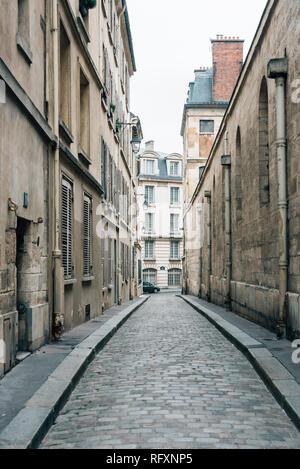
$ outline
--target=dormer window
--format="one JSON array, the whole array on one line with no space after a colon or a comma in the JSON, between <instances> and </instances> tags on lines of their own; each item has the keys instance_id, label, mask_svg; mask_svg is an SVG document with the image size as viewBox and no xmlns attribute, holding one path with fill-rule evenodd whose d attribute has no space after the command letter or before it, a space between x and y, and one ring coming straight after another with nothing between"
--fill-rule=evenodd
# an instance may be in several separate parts
<instances>
[{"instance_id":1,"label":"dormer window","mask_svg":"<svg viewBox=\"0 0 300 469\"><path fill-rule=\"evenodd\" d=\"M170 176L179 176L179 162L170 162Z\"/></svg>"},{"instance_id":2,"label":"dormer window","mask_svg":"<svg viewBox=\"0 0 300 469\"><path fill-rule=\"evenodd\" d=\"M154 174L155 162L154 160L145 160L145 174L149 175L153 175Z\"/></svg>"}]
</instances>

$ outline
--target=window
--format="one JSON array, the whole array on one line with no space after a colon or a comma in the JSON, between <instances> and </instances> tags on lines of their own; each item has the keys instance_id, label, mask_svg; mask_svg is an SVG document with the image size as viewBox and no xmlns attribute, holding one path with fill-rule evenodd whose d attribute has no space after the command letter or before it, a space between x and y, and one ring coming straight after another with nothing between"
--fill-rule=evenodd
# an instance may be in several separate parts
<instances>
[{"instance_id":1,"label":"window","mask_svg":"<svg viewBox=\"0 0 300 469\"><path fill-rule=\"evenodd\" d=\"M112 284L112 239L108 239L108 284Z\"/></svg>"},{"instance_id":2,"label":"window","mask_svg":"<svg viewBox=\"0 0 300 469\"><path fill-rule=\"evenodd\" d=\"M83 223L83 276L90 276L92 268L91 267L91 230L92 226L91 219L91 209L92 205L90 197L84 194L84 200Z\"/></svg>"},{"instance_id":3,"label":"window","mask_svg":"<svg viewBox=\"0 0 300 469\"><path fill-rule=\"evenodd\" d=\"M171 162L170 165L170 175L173 176L179 176L179 162Z\"/></svg>"},{"instance_id":4,"label":"window","mask_svg":"<svg viewBox=\"0 0 300 469\"><path fill-rule=\"evenodd\" d=\"M154 218L154 214L152 213L147 213L145 218L145 222L146 226L145 228L147 233L153 233L153 228L154 228L153 224Z\"/></svg>"},{"instance_id":5,"label":"window","mask_svg":"<svg viewBox=\"0 0 300 469\"><path fill-rule=\"evenodd\" d=\"M89 155L90 124L89 107L89 84L87 79L81 69L80 72L80 148Z\"/></svg>"},{"instance_id":6,"label":"window","mask_svg":"<svg viewBox=\"0 0 300 469\"><path fill-rule=\"evenodd\" d=\"M214 134L214 121L212 120L200 120L200 134Z\"/></svg>"},{"instance_id":7,"label":"window","mask_svg":"<svg viewBox=\"0 0 300 469\"><path fill-rule=\"evenodd\" d=\"M171 205L178 205L180 201L179 194L179 188L177 187L171 187L170 192L170 199Z\"/></svg>"},{"instance_id":8,"label":"window","mask_svg":"<svg viewBox=\"0 0 300 469\"><path fill-rule=\"evenodd\" d=\"M138 280L139 286L142 282L142 262L139 258L138 263Z\"/></svg>"},{"instance_id":9,"label":"window","mask_svg":"<svg viewBox=\"0 0 300 469\"><path fill-rule=\"evenodd\" d=\"M179 215L177 214L171 214L170 217L170 229L171 233L177 233L179 230Z\"/></svg>"},{"instance_id":10,"label":"window","mask_svg":"<svg viewBox=\"0 0 300 469\"><path fill-rule=\"evenodd\" d=\"M70 59L70 42L62 23L60 23L60 117L67 126L70 126L70 100L71 82Z\"/></svg>"},{"instance_id":11,"label":"window","mask_svg":"<svg viewBox=\"0 0 300 469\"><path fill-rule=\"evenodd\" d=\"M153 204L155 200L154 199L154 186L146 186L145 189L145 201L149 206L149 204Z\"/></svg>"},{"instance_id":12,"label":"window","mask_svg":"<svg viewBox=\"0 0 300 469\"><path fill-rule=\"evenodd\" d=\"M171 287L177 287L181 286L181 270L179 269L172 269L168 271L168 286Z\"/></svg>"},{"instance_id":13,"label":"window","mask_svg":"<svg viewBox=\"0 0 300 469\"><path fill-rule=\"evenodd\" d=\"M28 47L30 44L30 13L29 4L30 0L18 0L18 34L23 37L21 38L26 41Z\"/></svg>"},{"instance_id":14,"label":"window","mask_svg":"<svg viewBox=\"0 0 300 469\"><path fill-rule=\"evenodd\" d=\"M265 78L263 78L261 85L259 101L259 192L260 204L264 205L269 203L270 196L269 165L269 124L268 101L268 93L267 82Z\"/></svg>"},{"instance_id":15,"label":"window","mask_svg":"<svg viewBox=\"0 0 300 469\"><path fill-rule=\"evenodd\" d=\"M72 279L72 215L72 203L73 189L71 184L67 180L63 178L62 183L62 260L64 271L64 275L65 279Z\"/></svg>"},{"instance_id":16,"label":"window","mask_svg":"<svg viewBox=\"0 0 300 469\"><path fill-rule=\"evenodd\" d=\"M171 241L170 246L170 258L173 259L179 259L179 242L177 241Z\"/></svg>"},{"instance_id":17,"label":"window","mask_svg":"<svg viewBox=\"0 0 300 469\"><path fill-rule=\"evenodd\" d=\"M102 138L101 153L101 181L102 187L104 191L104 196L106 199L107 195L107 156L108 150L107 152L107 147L103 139Z\"/></svg>"},{"instance_id":18,"label":"window","mask_svg":"<svg viewBox=\"0 0 300 469\"><path fill-rule=\"evenodd\" d=\"M153 284L156 285L157 273L158 272L154 269L145 269L143 273L143 280L144 282L148 282Z\"/></svg>"},{"instance_id":19,"label":"window","mask_svg":"<svg viewBox=\"0 0 300 469\"><path fill-rule=\"evenodd\" d=\"M154 259L154 241L145 241L145 259Z\"/></svg>"},{"instance_id":20,"label":"window","mask_svg":"<svg viewBox=\"0 0 300 469\"><path fill-rule=\"evenodd\" d=\"M101 262L102 280L102 287L106 287L107 285L106 269L105 256L105 237L104 233L102 233L101 242Z\"/></svg>"},{"instance_id":21,"label":"window","mask_svg":"<svg viewBox=\"0 0 300 469\"><path fill-rule=\"evenodd\" d=\"M154 160L145 160L145 174L152 175L154 174L154 162L155 164Z\"/></svg>"}]
</instances>

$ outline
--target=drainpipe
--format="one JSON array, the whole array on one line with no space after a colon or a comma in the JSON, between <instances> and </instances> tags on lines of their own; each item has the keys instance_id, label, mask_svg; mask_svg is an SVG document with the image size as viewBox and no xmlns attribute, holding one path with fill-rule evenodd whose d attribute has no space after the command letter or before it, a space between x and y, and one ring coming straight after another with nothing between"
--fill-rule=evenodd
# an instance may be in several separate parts
<instances>
[{"instance_id":1,"label":"drainpipe","mask_svg":"<svg viewBox=\"0 0 300 469\"><path fill-rule=\"evenodd\" d=\"M208 302L211 302L211 285L212 263L212 245L211 224L211 191L206 191L205 190L204 195L207 200L208 205L208 209L207 230L207 236L208 258L208 268L207 270L208 276L207 291L206 298Z\"/></svg>"},{"instance_id":2,"label":"drainpipe","mask_svg":"<svg viewBox=\"0 0 300 469\"><path fill-rule=\"evenodd\" d=\"M225 172L225 232L226 254L226 285L225 304L227 311L231 311L231 283L232 261L231 236L231 187L230 189L231 181L231 155L228 155L228 131L226 131L225 138L225 154L221 158L221 163L224 168Z\"/></svg>"},{"instance_id":3,"label":"drainpipe","mask_svg":"<svg viewBox=\"0 0 300 469\"><path fill-rule=\"evenodd\" d=\"M55 229L55 235L53 255L54 269L54 320L53 329L55 337L59 336L62 330L61 315L63 310L62 305L62 280L61 251L59 242L60 236L60 174L59 151L59 80L58 65L59 61L58 52L58 17L57 0L52 0L52 26L51 31L52 35L53 57L53 97L54 101L53 122L53 131L58 140L55 145L54 164L54 207Z\"/></svg>"},{"instance_id":4,"label":"drainpipe","mask_svg":"<svg viewBox=\"0 0 300 469\"><path fill-rule=\"evenodd\" d=\"M277 331L278 337L286 337L287 302L288 280L288 242L287 238L288 208L287 185L287 143L286 120L286 101L285 88L286 78L288 71L288 61L286 57L281 59L272 59L268 65L268 78L275 79L276 87L276 106L277 128L277 137L276 141L278 169L278 208L279 230L279 270L280 274L279 281L279 317L277 327Z\"/></svg>"}]
</instances>

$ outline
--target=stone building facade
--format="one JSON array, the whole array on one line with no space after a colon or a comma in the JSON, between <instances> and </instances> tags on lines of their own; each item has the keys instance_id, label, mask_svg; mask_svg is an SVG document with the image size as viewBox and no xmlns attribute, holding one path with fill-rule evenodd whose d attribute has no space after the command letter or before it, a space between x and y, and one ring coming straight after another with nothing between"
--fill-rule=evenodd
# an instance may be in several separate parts
<instances>
[{"instance_id":1,"label":"stone building facade","mask_svg":"<svg viewBox=\"0 0 300 469\"><path fill-rule=\"evenodd\" d=\"M146 142L146 148L139 156L138 197L139 214L138 218L139 234L141 241L143 265L143 281L152 283L160 288L181 289L182 280L183 226L182 211L183 203L183 166L182 155L175 153L167 154L156 151L154 147L154 141Z\"/></svg>"},{"instance_id":2,"label":"stone building facade","mask_svg":"<svg viewBox=\"0 0 300 469\"><path fill-rule=\"evenodd\" d=\"M300 196L299 177L299 72L299 46L295 38L300 32L300 3L292 0L269 0L267 4L251 47L216 137L207 162L187 210L186 221L189 225L186 238L185 251L186 291L228 308L249 319L292 338L300 336L300 262L299 239Z\"/></svg>"},{"instance_id":3,"label":"stone building facade","mask_svg":"<svg viewBox=\"0 0 300 469\"><path fill-rule=\"evenodd\" d=\"M141 292L141 281L138 277L138 259L139 247L136 243L136 220L133 209L136 198L135 158L130 144L134 132L142 136L139 120L130 113L130 78L136 70L128 13L125 0L98 0L92 10L84 0L45 0L36 3L29 0L4 0L3 8L7 13L0 18L0 81L2 89L6 90L5 102L0 104L1 142L0 166L1 174L0 195L1 199L0 252L0 311L1 375L14 364L17 350L32 351L51 339L53 331L58 334L98 315L106 308L134 297Z\"/></svg>"}]
</instances>

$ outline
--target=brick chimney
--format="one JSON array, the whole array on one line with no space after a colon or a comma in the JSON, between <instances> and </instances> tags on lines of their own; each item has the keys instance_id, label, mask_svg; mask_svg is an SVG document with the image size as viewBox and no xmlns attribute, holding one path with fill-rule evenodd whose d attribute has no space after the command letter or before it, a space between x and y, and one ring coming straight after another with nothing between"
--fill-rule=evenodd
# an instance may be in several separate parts
<instances>
[{"instance_id":1,"label":"brick chimney","mask_svg":"<svg viewBox=\"0 0 300 469\"><path fill-rule=\"evenodd\" d=\"M216 39L211 40L212 45L213 65L213 101L229 101L233 92L243 64L243 51L244 41L239 39L239 37L229 37L221 35L218 35Z\"/></svg>"}]
</instances>

